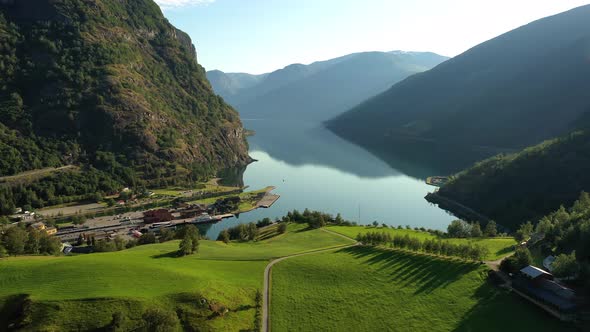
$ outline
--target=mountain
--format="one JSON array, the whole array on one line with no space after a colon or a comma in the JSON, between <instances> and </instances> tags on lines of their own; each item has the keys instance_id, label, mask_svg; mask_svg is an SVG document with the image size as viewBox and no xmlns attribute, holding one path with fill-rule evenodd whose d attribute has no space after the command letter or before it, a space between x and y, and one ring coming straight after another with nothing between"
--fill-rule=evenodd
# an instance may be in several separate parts
<instances>
[{"instance_id":1,"label":"mountain","mask_svg":"<svg viewBox=\"0 0 590 332\"><path fill-rule=\"evenodd\" d=\"M590 85L590 5L530 23L479 45L425 72L414 75L396 84L385 92L360 104L349 111L327 122L326 126L340 136L369 148L384 149L396 145L399 139L426 142L436 142L450 150L457 146L473 146L485 149L520 149L569 132L576 128L580 122L590 117L590 103L587 97Z\"/></svg>"},{"instance_id":2,"label":"mountain","mask_svg":"<svg viewBox=\"0 0 590 332\"><path fill-rule=\"evenodd\" d=\"M448 58L432 53L408 52L395 51L393 52L376 52L356 53L325 61L316 62L309 65L294 64L266 75L258 84L229 93L223 85L213 81L214 90L219 93L240 112L242 117L251 118L294 119L319 123L336 115L369 97L385 90L393 84L408 76L431 68ZM214 77L217 73L209 72L208 77ZM231 76L236 74L225 74Z\"/></svg>"},{"instance_id":3,"label":"mountain","mask_svg":"<svg viewBox=\"0 0 590 332\"><path fill-rule=\"evenodd\" d=\"M207 71L206 75L216 93L222 96L228 102L232 102L234 96L238 95L238 92L256 85L262 81L268 74L257 75L253 75L245 73L227 73L217 70L213 70L211 71Z\"/></svg>"},{"instance_id":4,"label":"mountain","mask_svg":"<svg viewBox=\"0 0 590 332\"><path fill-rule=\"evenodd\" d=\"M441 202L441 198L458 202L513 230L517 229L518 225L527 221L537 222L541 217L557 209L562 205L571 206L583 191L590 191L590 174L587 169L590 164L590 130L579 130L562 137L547 141L513 154L499 155L480 162L456 175L434 195L429 195L429 200L435 203Z\"/></svg>"},{"instance_id":5,"label":"mountain","mask_svg":"<svg viewBox=\"0 0 590 332\"><path fill-rule=\"evenodd\" d=\"M0 155L0 176L44 167L70 164L99 167L103 164L120 163L142 178L209 173L230 166L248 163L247 147L238 113L213 92L204 70L197 62L196 52L188 35L172 26L164 17L159 7L151 0L120 1L116 0L78 0L56 1L48 0L8 1L0 1Z\"/></svg>"}]
</instances>

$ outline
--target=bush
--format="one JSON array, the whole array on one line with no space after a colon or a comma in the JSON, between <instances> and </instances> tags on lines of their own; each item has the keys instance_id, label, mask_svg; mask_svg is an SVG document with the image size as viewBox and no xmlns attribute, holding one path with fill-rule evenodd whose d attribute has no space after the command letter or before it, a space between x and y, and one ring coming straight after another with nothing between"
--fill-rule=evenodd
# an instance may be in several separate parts
<instances>
[{"instance_id":1,"label":"bush","mask_svg":"<svg viewBox=\"0 0 590 332\"><path fill-rule=\"evenodd\" d=\"M152 308L154 309L149 309L144 313L142 317L145 323L146 327L148 331L161 332L177 331L180 327L180 322L176 313L168 311L158 308Z\"/></svg>"},{"instance_id":2,"label":"bush","mask_svg":"<svg viewBox=\"0 0 590 332\"><path fill-rule=\"evenodd\" d=\"M281 223L279 224L277 229L280 234L284 234L287 230L287 223Z\"/></svg>"}]
</instances>

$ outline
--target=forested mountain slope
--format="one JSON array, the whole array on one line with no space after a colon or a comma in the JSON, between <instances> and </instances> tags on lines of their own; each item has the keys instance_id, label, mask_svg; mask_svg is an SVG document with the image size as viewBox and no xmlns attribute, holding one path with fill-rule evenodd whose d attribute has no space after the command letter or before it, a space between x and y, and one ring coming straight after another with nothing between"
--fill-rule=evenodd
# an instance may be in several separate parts
<instances>
[{"instance_id":1,"label":"forested mountain slope","mask_svg":"<svg viewBox=\"0 0 590 332\"><path fill-rule=\"evenodd\" d=\"M230 95L224 95L224 89L213 82L214 89L219 93L239 111L242 117L249 118L282 119L294 119L312 122L320 122L335 116L366 99L385 90L398 81L410 75L427 70L446 60L447 58L433 53L409 52L393 51L395 52L373 52L357 53L308 65L295 64L269 74L259 83L249 88L240 90Z\"/></svg>"},{"instance_id":2,"label":"forested mountain slope","mask_svg":"<svg viewBox=\"0 0 590 332\"><path fill-rule=\"evenodd\" d=\"M513 230L517 229L519 224L529 221L536 222L543 216L557 209L562 205L569 206L578 198L581 191L590 191L590 131L581 130L557 139L547 141L514 154L496 156L478 163L453 177L450 182L438 190L438 195L451 199L463 204Z\"/></svg>"},{"instance_id":3,"label":"forested mountain slope","mask_svg":"<svg viewBox=\"0 0 590 332\"><path fill-rule=\"evenodd\" d=\"M344 114L327 123L328 128L345 138L369 147L391 145L396 136L423 141L435 141L444 145L472 145L484 147L513 148L523 148L572 131L589 112L588 92L590 88L590 6L583 6L570 11L536 21L483 43L429 71L411 76L380 95L368 100Z\"/></svg>"},{"instance_id":4,"label":"forested mountain slope","mask_svg":"<svg viewBox=\"0 0 590 332\"><path fill-rule=\"evenodd\" d=\"M97 164L98 153L106 153L144 178L154 177L158 167L184 168L186 173L217 169L248 162L247 148L238 114L219 97L214 94L203 69L197 62L195 50L188 35L170 25L153 0L97 0L66 0L60 1L33 0L29 1L4 1L0 6L0 152L2 156L0 175L8 175L35 168L68 164Z\"/></svg>"},{"instance_id":5,"label":"forested mountain slope","mask_svg":"<svg viewBox=\"0 0 590 332\"><path fill-rule=\"evenodd\" d=\"M204 70L197 62L195 50L188 35L174 28L164 17L159 7L151 0L30 0L26 1L0 1L0 214L11 214L15 206L37 208L116 192L124 187L141 187L191 181L214 174L222 168L245 164L250 161L238 113L213 92ZM33 183L27 181L5 182L2 177L30 170L74 164L67 172L51 173Z\"/></svg>"}]
</instances>

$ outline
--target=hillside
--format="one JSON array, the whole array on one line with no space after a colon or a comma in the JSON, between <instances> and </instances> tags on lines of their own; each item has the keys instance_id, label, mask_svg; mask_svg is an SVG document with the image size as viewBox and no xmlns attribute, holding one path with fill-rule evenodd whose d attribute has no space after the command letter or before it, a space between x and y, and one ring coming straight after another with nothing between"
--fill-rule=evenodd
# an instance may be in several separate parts
<instances>
[{"instance_id":1,"label":"hillside","mask_svg":"<svg viewBox=\"0 0 590 332\"><path fill-rule=\"evenodd\" d=\"M478 163L453 177L449 182L438 191L438 195L461 203L513 230L520 224L529 221L536 222L543 216L557 209L562 205L569 206L579 197L581 191L590 191L590 175L587 170L590 163L590 132L584 130L528 148L518 153L496 156Z\"/></svg>"},{"instance_id":2,"label":"hillside","mask_svg":"<svg viewBox=\"0 0 590 332\"><path fill-rule=\"evenodd\" d=\"M220 168L248 163L247 146L238 114L212 91L204 70L197 62L195 49L188 35L172 26L164 17L159 7L151 0L118 1L114 0L66 0L62 1L33 0L29 1L2 1L0 5L0 110L0 177L34 169L74 164L101 168L101 164L120 164L141 179L149 179L167 175L180 177L214 172ZM106 166L104 170L112 173L112 167Z\"/></svg>"},{"instance_id":3,"label":"hillside","mask_svg":"<svg viewBox=\"0 0 590 332\"><path fill-rule=\"evenodd\" d=\"M0 259L0 330L5 331L11 322L20 331L112 331L118 316L120 331L144 330L146 322L142 318L145 312L156 307L179 318L183 326L183 331L229 331L254 330L257 324L256 292L262 288L263 274L266 265L271 258L328 247L334 247L348 244L352 241L320 230L306 230L306 225L290 225L287 233L263 241L226 244L214 241L200 241L199 254L182 257L176 257L179 241L140 246L124 251L59 257L20 257ZM214 303L230 311L221 315L214 311Z\"/></svg>"},{"instance_id":4,"label":"hillside","mask_svg":"<svg viewBox=\"0 0 590 332\"><path fill-rule=\"evenodd\" d=\"M307 65L295 64L269 74L258 84L230 95L223 95L223 89L213 84L214 89L233 105L244 118L293 119L318 123L334 116L370 97L385 90L393 84L413 74L427 70L448 59L432 53L406 52L394 51L396 52L374 52L358 53Z\"/></svg>"},{"instance_id":5,"label":"hillside","mask_svg":"<svg viewBox=\"0 0 590 332\"><path fill-rule=\"evenodd\" d=\"M517 297L517 295L495 287L486 280L486 269L477 264L443 259L436 257L380 248L362 247L354 247L331 252L293 258L273 266L273 277L271 330L285 331L296 325L298 331L514 331L570 331L574 330Z\"/></svg>"},{"instance_id":6,"label":"hillside","mask_svg":"<svg viewBox=\"0 0 590 332\"><path fill-rule=\"evenodd\" d=\"M386 148L392 146L399 138L423 142L435 142L443 146L454 145L446 149L451 150L458 146L468 146L503 148L523 148L572 131L590 113L590 104L587 99L587 92L590 88L590 68L588 64L590 44L590 6L583 6L570 11L536 21L476 46L462 54L426 72L414 75L395 85L387 91L367 101L327 123L327 127L342 137L370 148Z\"/></svg>"}]
</instances>

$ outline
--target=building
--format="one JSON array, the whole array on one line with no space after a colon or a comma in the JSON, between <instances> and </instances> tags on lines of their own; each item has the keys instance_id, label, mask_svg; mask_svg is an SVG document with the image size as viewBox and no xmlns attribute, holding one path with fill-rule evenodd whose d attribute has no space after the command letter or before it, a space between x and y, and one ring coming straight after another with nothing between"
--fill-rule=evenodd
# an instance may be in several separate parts
<instances>
[{"instance_id":1,"label":"building","mask_svg":"<svg viewBox=\"0 0 590 332\"><path fill-rule=\"evenodd\" d=\"M46 229L46 225L42 222L38 222L30 225L30 227L38 231L41 231Z\"/></svg>"},{"instance_id":2,"label":"building","mask_svg":"<svg viewBox=\"0 0 590 332\"><path fill-rule=\"evenodd\" d=\"M57 232L57 228L55 227L47 227L46 226L45 231L48 235L55 235Z\"/></svg>"},{"instance_id":3,"label":"building","mask_svg":"<svg viewBox=\"0 0 590 332\"><path fill-rule=\"evenodd\" d=\"M534 266L530 265L520 270L520 274L527 279L531 281L538 282L541 280L553 280L554 278L552 274Z\"/></svg>"},{"instance_id":4,"label":"building","mask_svg":"<svg viewBox=\"0 0 590 332\"><path fill-rule=\"evenodd\" d=\"M522 269L512 282L512 287L514 291L526 299L540 307L546 311L562 320L568 321L575 320L577 309L575 298L575 293L570 289L556 282L552 274L539 268L529 265Z\"/></svg>"},{"instance_id":5,"label":"building","mask_svg":"<svg viewBox=\"0 0 590 332\"><path fill-rule=\"evenodd\" d=\"M157 210L153 210L144 212L144 223L149 224L160 222L165 222L173 220L174 218L170 211L166 209L159 209Z\"/></svg>"}]
</instances>

